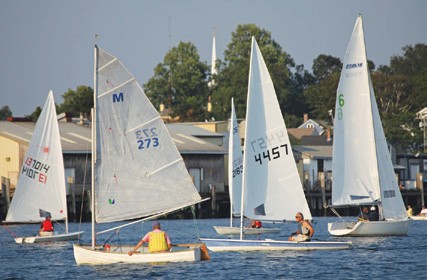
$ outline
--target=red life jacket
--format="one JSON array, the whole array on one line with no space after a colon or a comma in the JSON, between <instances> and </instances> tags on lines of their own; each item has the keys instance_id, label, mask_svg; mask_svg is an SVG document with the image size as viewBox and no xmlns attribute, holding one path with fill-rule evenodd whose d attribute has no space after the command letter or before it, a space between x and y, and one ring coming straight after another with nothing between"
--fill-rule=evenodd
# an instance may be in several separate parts
<instances>
[{"instance_id":1,"label":"red life jacket","mask_svg":"<svg viewBox=\"0 0 427 280\"><path fill-rule=\"evenodd\" d=\"M53 231L53 225L51 221L52 220L47 220L43 221L43 230L46 231Z\"/></svg>"},{"instance_id":2,"label":"red life jacket","mask_svg":"<svg viewBox=\"0 0 427 280\"><path fill-rule=\"evenodd\" d=\"M255 222L255 227L257 228L261 228L262 226L262 225L261 221L257 220Z\"/></svg>"}]
</instances>

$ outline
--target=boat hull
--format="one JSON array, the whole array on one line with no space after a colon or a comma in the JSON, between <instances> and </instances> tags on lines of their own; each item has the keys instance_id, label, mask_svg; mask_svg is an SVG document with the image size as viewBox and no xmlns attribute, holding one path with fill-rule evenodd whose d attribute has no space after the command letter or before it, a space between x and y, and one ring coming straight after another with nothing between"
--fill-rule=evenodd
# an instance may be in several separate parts
<instances>
[{"instance_id":1,"label":"boat hull","mask_svg":"<svg viewBox=\"0 0 427 280\"><path fill-rule=\"evenodd\" d=\"M231 251L288 251L286 250L295 251L322 250L331 250L348 249L352 248L352 242L322 242L318 241L306 242L284 241L273 240L269 239L263 240L250 240L228 239L213 239L201 238L200 240L205 243L209 250L216 252Z\"/></svg>"},{"instance_id":2,"label":"boat hull","mask_svg":"<svg viewBox=\"0 0 427 280\"><path fill-rule=\"evenodd\" d=\"M404 219L400 220L373 221L365 222L367 221L351 222L346 222L328 223L328 229L329 233L335 236L357 236L361 237L366 236L394 236L407 235L408 230L411 220L412 219Z\"/></svg>"},{"instance_id":3,"label":"boat hull","mask_svg":"<svg viewBox=\"0 0 427 280\"><path fill-rule=\"evenodd\" d=\"M34 243L51 242L62 241L77 240L84 231L78 231L80 232L75 232L59 234L55 234L51 236L37 236L19 237L15 238L15 242L19 244L29 244Z\"/></svg>"},{"instance_id":4,"label":"boat hull","mask_svg":"<svg viewBox=\"0 0 427 280\"><path fill-rule=\"evenodd\" d=\"M107 250L101 246L96 246L95 250L92 250L91 245L84 245L74 244L73 246L75 261L76 259L77 264L90 265L98 265L120 263L151 263L174 262L196 262L201 260L201 250L199 246L191 247L176 247L174 246L170 252L154 253L149 253L146 247L141 248L131 256L127 255L134 247L134 245L122 245L121 247L110 245Z\"/></svg>"},{"instance_id":5,"label":"boat hull","mask_svg":"<svg viewBox=\"0 0 427 280\"><path fill-rule=\"evenodd\" d=\"M279 228L247 228L249 229L244 229L244 234L247 235L253 235L271 233L279 233L281 229ZM232 227L214 226L214 228L218 234L225 235L239 235L240 233L240 228L238 227Z\"/></svg>"},{"instance_id":6,"label":"boat hull","mask_svg":"<svg viewBox=\"0 0 427 280\"><path fill-rule=\"evenodd\" d=\"M413 220L421 220L422 221L427 220L427 216L411 216L410 218Z\"/></svg>"}]
</instances>

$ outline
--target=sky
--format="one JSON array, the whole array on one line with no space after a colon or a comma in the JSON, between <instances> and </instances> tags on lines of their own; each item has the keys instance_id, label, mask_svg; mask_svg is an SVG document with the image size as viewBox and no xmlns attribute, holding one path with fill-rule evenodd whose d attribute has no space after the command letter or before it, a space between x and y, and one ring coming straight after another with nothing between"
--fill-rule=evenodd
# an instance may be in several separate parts
<instances>
[{"instance_id":1,"label":"sky","mask_svg":"<svg viewBox=\"0 0 427 280\"><path fill-rule=\"evenodd\" d=\"M79 85L93 86L93 47L95 43L100 47L118 58L143 86L154 74L155 65L162 62L166 53L180 42L191 42L197 47L201 60L211 64L212 36L215 27L217 57L223 60L223 54L231 39L231 34L239 24L253 23L270 32L272 37L294 60L297 65L303 64L310 73L313 60L320 54L332 55L342 60L358 13L363 16L367 57L377 65L388 65L392 56L401 55L403 46L419 43L427 44L427 0L378 0L374 1L314 0L107 0L74 0L70 1L50 0L0 0L0 108L8 105L16 117L32 114L37 106L42 107L50 90L54 91L55 103L63 103L62 95L69 89L75 90Z\"/></svg>"}]
</instances>

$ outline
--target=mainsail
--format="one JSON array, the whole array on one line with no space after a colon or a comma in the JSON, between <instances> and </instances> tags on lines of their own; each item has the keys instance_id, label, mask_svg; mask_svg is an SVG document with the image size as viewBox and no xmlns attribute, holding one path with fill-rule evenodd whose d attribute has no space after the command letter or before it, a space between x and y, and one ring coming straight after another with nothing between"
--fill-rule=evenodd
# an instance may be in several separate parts
<instances>
[{"instance_id":1,"label":"mainsail","mask_svg":"<svg viewBox=\"0 0 427 280\"><path fill-rule=\"evenodd\" d=\"M401 218L405 216L404 206L398 187L382 126L367 63L362 19L360 15L356 21L353 31L345 56L337 93L337 98L335 110L333 158L333 177L332 200L333 206L374 204L382 204L383 218Z\"/></svg>"},{"instance_id":2,"label":"mainsail","mask_svg":"<svg viewBox=\"0 0 427 280\"><path fill-rule=\"evenodd\" d=\"M256 41L252 37L252 46L249 77L244 154L243 195L244 215L252 219L271 220L275 221L284 220L294 220L295 212L302 212L306 219L312 219L305 197L293 154L287 131L272 81L265 63Z\"/></svg>"},{"instance_id":3,"label":"mainsail","mask_svg":"<svg viewBox=\"0 0 427 280\"><path fill-rule=\"evenodd\" d=\"M117 58L98 48L97 56L96 75L96 154L95 180L96 222L111 222L138 218L168 211L181 206L185 206L197 203L201 199L196 189L181 157L160 116L148 99L135 79Z\"/></svg>"},{"instance_id":4,"label":"mainsail","mask_svg":"<svg viewBox=\"0 0 427 280\"><path fill-rule=\"evenodd\" d=\"M41 113L35 127L33 135L23 161L18 181L12 201L6 217L6 222L36 222L44 220L42 213L50 213L53 220L63 220L67 218L65 178L64 171L63 157L55 105L52 91L50 91Z\"/></svg>"}]
</instances>

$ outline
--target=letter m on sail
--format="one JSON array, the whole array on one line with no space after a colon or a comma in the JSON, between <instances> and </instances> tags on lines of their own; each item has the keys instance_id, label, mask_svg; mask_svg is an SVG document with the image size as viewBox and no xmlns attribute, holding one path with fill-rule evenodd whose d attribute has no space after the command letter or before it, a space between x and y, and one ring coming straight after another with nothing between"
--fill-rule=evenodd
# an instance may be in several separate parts
<instances>
[{"instance_id":1,"label":"letter m on sail","mask_svg":"<svg viewBox=\"0 0 427 280\"><path fill-rule=\"evenodd\" d=\"M119 102L123 102L124 100L124 96L123 92L121 92L117 94L115 92L113 95L113 103Z\"/></svg>"}]
</instances>

